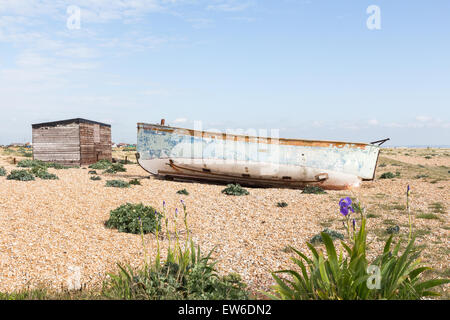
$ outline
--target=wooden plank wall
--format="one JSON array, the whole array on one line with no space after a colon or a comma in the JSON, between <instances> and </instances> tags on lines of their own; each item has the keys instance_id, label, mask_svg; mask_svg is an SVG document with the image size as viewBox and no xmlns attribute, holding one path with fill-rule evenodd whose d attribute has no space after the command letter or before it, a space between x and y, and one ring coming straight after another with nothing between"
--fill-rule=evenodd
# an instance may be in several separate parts
<instances>
[{"instance_id":1,"label":"wooden plank wall","mask_svg":"<svg viewBox=\"0 0 450 320\"><path fill-rule=\"evenodd\" d=\"M54 162L64 164L80 164L80 149L79 128L79 124L75 123L58 126L51 126L36 128L32 129L33 153L34 159L38 160Z\"/></svg>"},{"instance_id":2,"label":"wooden plank wall","mask_svg":"<svg viewBox=\"0 0 450 320\"><path fill-rule=\"evenodd\" d=\"M111 128L107 126L103 126L98 124L84 123L80 123L80 145L81 161L81 165L88 165L96 162L99 160L105 159L112 160L111 137Z\"/></svg>"}]
</instances>

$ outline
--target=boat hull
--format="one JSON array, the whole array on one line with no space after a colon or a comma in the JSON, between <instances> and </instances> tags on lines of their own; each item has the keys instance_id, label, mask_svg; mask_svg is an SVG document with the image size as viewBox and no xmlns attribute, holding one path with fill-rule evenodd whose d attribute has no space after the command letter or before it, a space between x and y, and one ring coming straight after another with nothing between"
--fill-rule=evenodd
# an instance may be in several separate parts
<instances>
[{"instance_id":1,"label":"boat hull","mask_svg":"<svg viewBox=\"0 0 450 320\"><path fill-rule=\"evenodd\" d=\"M138 163L147 171L155 175L183 179L230 183L234 182L245 185L301 188L307 185L319 185L325 189L347 189L358 187L362 180L374 179L375 169L379 153L379 146L361 143L356 143L267 138L207 132L140 123L138 127L137 150Z\"/></svg>"}]
</instances>

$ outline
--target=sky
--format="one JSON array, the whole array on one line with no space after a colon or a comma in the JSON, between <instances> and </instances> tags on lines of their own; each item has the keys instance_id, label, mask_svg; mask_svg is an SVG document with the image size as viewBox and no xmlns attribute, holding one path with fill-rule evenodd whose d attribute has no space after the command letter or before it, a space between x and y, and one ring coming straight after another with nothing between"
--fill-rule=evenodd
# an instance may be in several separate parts
<instances>
[{"instance_id":1,"label":"sky","mask_svg":"<svg viewBox=\"0 0 450 320\"><path fill-rule=\"evenodd\" d=\"M215 131L240 130L244 132L279 132L280 137L289 138L369 142L389 137L388 146L425 145L450 145L450 1L446 0L239 0L0 0L0 144L31 141L31 124L79 117L111 124L113 142L136 143L136 122L157 123L163 118L172 126L192 128L200 122L202 129Z\"/></svg>"}]
</instances>

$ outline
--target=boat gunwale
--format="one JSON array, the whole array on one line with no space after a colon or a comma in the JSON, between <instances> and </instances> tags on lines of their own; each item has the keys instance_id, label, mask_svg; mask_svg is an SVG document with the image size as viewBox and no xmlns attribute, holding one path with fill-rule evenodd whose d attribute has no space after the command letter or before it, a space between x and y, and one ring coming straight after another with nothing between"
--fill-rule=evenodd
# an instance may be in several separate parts
<instances>
[{"instance_id":1,"label":"boat gunwale","mask_svg":"<svg viewBox=\"0 0 450 320\"><path fill-rule=\"evenodd\" d=\"M207 135L228 136L235 137L246 139L254 139L275 140L282 141L289 145L289 142L301 142L313 144L316 143L330 144L336 147L342 145L342 146L349 145L354 148L365 148L365 146L370 146L378 148L376 149L381 149L380 146L368 143L356 142L335 141L327 140L313 140L303 139L281 138L263 137L246 135L222 133L202 130L202 131L191 129L154 124L142 123L137 123L137 129L156 129L160 128L168 131L181 130L188 131L191 136L196 136L195 133L201 133L202 138L206 132Z\"/></svg>"}]
</instances>

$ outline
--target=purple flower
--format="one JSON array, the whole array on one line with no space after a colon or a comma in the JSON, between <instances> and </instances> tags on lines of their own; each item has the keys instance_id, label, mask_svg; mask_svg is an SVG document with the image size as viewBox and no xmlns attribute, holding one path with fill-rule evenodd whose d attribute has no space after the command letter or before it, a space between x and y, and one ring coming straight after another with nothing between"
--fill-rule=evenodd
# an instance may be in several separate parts
<instances>
[{"instance_id":1,"label":"purple flower","mask_svg":"<svg viewBox=\"0 0 450 320\"><path fill-rule=\"evenodd\" d=\"M410 192L410 187L408 184L407 189L407 196L409 196L411 191Z\"/></svg>"},{"instance_id":2,"label":"purple flower","mask_svg":"<svg viewBox=\"0 0 450 320\"><path fill-rule=\"evenodd\" d=\"M176 207L175 213L175 217L179 216L178 215L178 209Z\"/></svg>"},{"instance_id":3,"label":"purple flower","mask_svg":"<svg viewBox=\"0 0 450 320\"><path fill-rule=\"evenodd\" d=\"M356 226L356 224L355 219L352 220L353 230L355 230Z\"/></svg>"},{"instance_id":4,"label":"purple flower","mask_svg":"<svg viewBox=\"0 0 450 320\"><path fill-rule=\"evenodd\" d=\"M344 198L342 198L339 203L340 207L340 212L345 216L347 216L349 214L349 210L353 212L354 212L354 210L352 204L352 200L348 197Z\"/></svg>"},{"instance_id":5,"label":"purple flower","mask_svg":"<svg viewBox=\"0 0 450 320\"><path fill-rule=\"evenodd\" d=\"M163 207L165 207L165 200L163 200Z\"/></svg>"}]
</instances>

